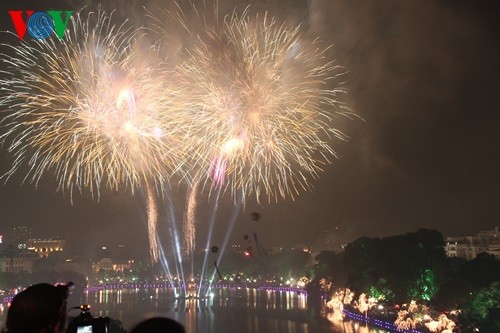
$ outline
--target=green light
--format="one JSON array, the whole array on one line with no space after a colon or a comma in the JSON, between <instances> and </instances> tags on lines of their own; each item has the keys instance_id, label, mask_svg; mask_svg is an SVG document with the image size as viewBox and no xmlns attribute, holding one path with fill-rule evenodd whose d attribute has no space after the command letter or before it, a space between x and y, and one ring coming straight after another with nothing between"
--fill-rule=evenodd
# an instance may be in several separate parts
<instances>
[{"instance_id":1,"label":"green light","mask_svg":"<svg viewBox=\"0 0 500 333\"><path fill-rule=\"evenodd\" d=\"M434 272L430 269L425 269L422 273L418 279L414 282L414 287L410 289L409 294L410 297L422 300L430 301L437 291L438 287L436 281L436 276Z\"/></svg>"}]
</instances>

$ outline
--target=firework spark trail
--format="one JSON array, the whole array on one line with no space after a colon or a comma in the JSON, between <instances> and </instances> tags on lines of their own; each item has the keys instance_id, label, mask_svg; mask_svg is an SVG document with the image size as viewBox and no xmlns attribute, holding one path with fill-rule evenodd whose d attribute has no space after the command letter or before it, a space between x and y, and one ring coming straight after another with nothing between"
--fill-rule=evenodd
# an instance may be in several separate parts
<instances>
[{"instance_id":1,"label":"firework spark trail","mask_svg":"<svg viewBox=\"0 0 500 333\"><path fill-rule=\"evenodd\" d=\"M150 185L146 181L147 205L147 217L148 233L150 252L151 258L153 262L157 262L159 254L157 224L158 211L157 210L155 194L153 190Z\"/></svg>"},{"instance_id":2,"label":"firework spark trail","mask_svg":"<svg viewBox=\"0 0 500 333\"><path fill-rule=\"evenodd\" d=\"M196 229L195 222L195 217L197 202L198 181L195 181L192 186L186 199L187 201L187 205L183 220L184 247L184 251L187 255L193 252L195 248Z\"/></svg>"}]
</instances>

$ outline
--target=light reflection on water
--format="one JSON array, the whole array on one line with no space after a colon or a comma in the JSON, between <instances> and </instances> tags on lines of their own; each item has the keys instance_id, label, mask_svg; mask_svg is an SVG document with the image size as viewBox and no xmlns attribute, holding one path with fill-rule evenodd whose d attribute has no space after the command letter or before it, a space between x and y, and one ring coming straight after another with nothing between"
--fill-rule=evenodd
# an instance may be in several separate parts
<instances>
[{"instance_id":1,"label":"light reflection on water","mask_svg":"<svg viewBox=\"0 0 500 333\"><path fill-rule=\"evenodd\" d=\"M362 325L348 321L339 323L328 319L324 307L320 302L308 299L306 295L288 291L279 291L261 290L250 288L230 288L214 289L214 298L206 299L176 299L173 290L161 288L153 289L138 289L125 290L106 290L84 293L79 299L73 294L69 300L69 306L76 306L82 304L90 304L93 317L108 317L121 321L124 328L129 329L140 320L154 316L166 316L181 322L189 333L334 333L380 333L385 331L370 329ZM4 322L6 311L0 304L0 324ZM78 315L78 310L72 310L68 315L73 316Z\"/></svg>"}]
</instances>

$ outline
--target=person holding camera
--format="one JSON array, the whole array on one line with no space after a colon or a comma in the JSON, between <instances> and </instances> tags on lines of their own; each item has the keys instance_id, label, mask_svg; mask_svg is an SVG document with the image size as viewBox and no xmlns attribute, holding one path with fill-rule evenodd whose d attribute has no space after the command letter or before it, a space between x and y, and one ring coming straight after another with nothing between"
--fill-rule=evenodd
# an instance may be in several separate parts
<instances>
[{"instance_id":1,"label":"person holding camera","mask_svg":"<svg viewBox=\"0 0 500 333\"><path fill-rule=\"evenodd\" d=\"M123 329L121 321L113 319L109 317L93 317L90 311L91 306L87 304L84 304L70 309L80 309L81 311L79 315L75 317L70 317L69 324L67 329L67 333L125 333L127 332Z\"/></svg>"}]
</instances>

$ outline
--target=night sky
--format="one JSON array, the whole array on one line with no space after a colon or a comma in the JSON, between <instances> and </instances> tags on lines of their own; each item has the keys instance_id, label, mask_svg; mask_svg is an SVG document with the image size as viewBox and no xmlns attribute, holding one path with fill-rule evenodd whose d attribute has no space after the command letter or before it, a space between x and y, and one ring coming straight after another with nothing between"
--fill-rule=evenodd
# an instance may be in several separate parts
<instances>
[{"instance_id":1,"label":"night sky","mask_svg":"<svg viewBox=\"0 0 500 333\"><path fill-rule=\"evenodd\" d=\"M500 6L494 1L461 0L379 1L348 0L274 1L248 1L256 11L266 10L293 25L301 22L306 36L317 36L332 46L330 56L347 69L347 103L359 117L351 120L340 118L337 127L350 137L348 142L334 141L332 145L340 156L313 183L313 192L302 192L295 200L259 205L250 200L238 216L231 240L243 243L242 235L257 232L264 247L289 246L298 243L310 244L317 248L334 249L361 236L386 236L415 231L419 228L438 229L444 236L469 235L500 225L500 130L500 27L496 15ZM33 184L20 185L20 176L0 186L0 234L6 234L15 225L35 225L44 236L58 235L85 251L92 251L97 245L123 243L133 250L146 253L148 247L144 203L139 193L103 191L99 202L92 201L88 195L75 196L73 205L67 196L55 192L56 184L48 176L35 191ZM141 21L142 5L154 9L155 2L108 1L104 8L117 9L117 14ZM217 217L213 243L218 245L224 237L234 205L229 197L222 199ZM200 196L197 225L199 245L206 243L207 219L210 209L206 196ZM29 2L5 0L0 4L1 30L14 30L6 10L31 8ZM185 190L173 190L172 202L178 217L183 215ZM73 9L85 3L80 0L70 2L36 1L37 9L50 3L54 8L71 5ZM5 172L11 161L2 149L0 171ZM260 221L251 221L249 214L255 211L261 214ZM221 10L233 7L221 1ZM248 2L240 2L239 9Z\"/></svg>"}]
</instances>

